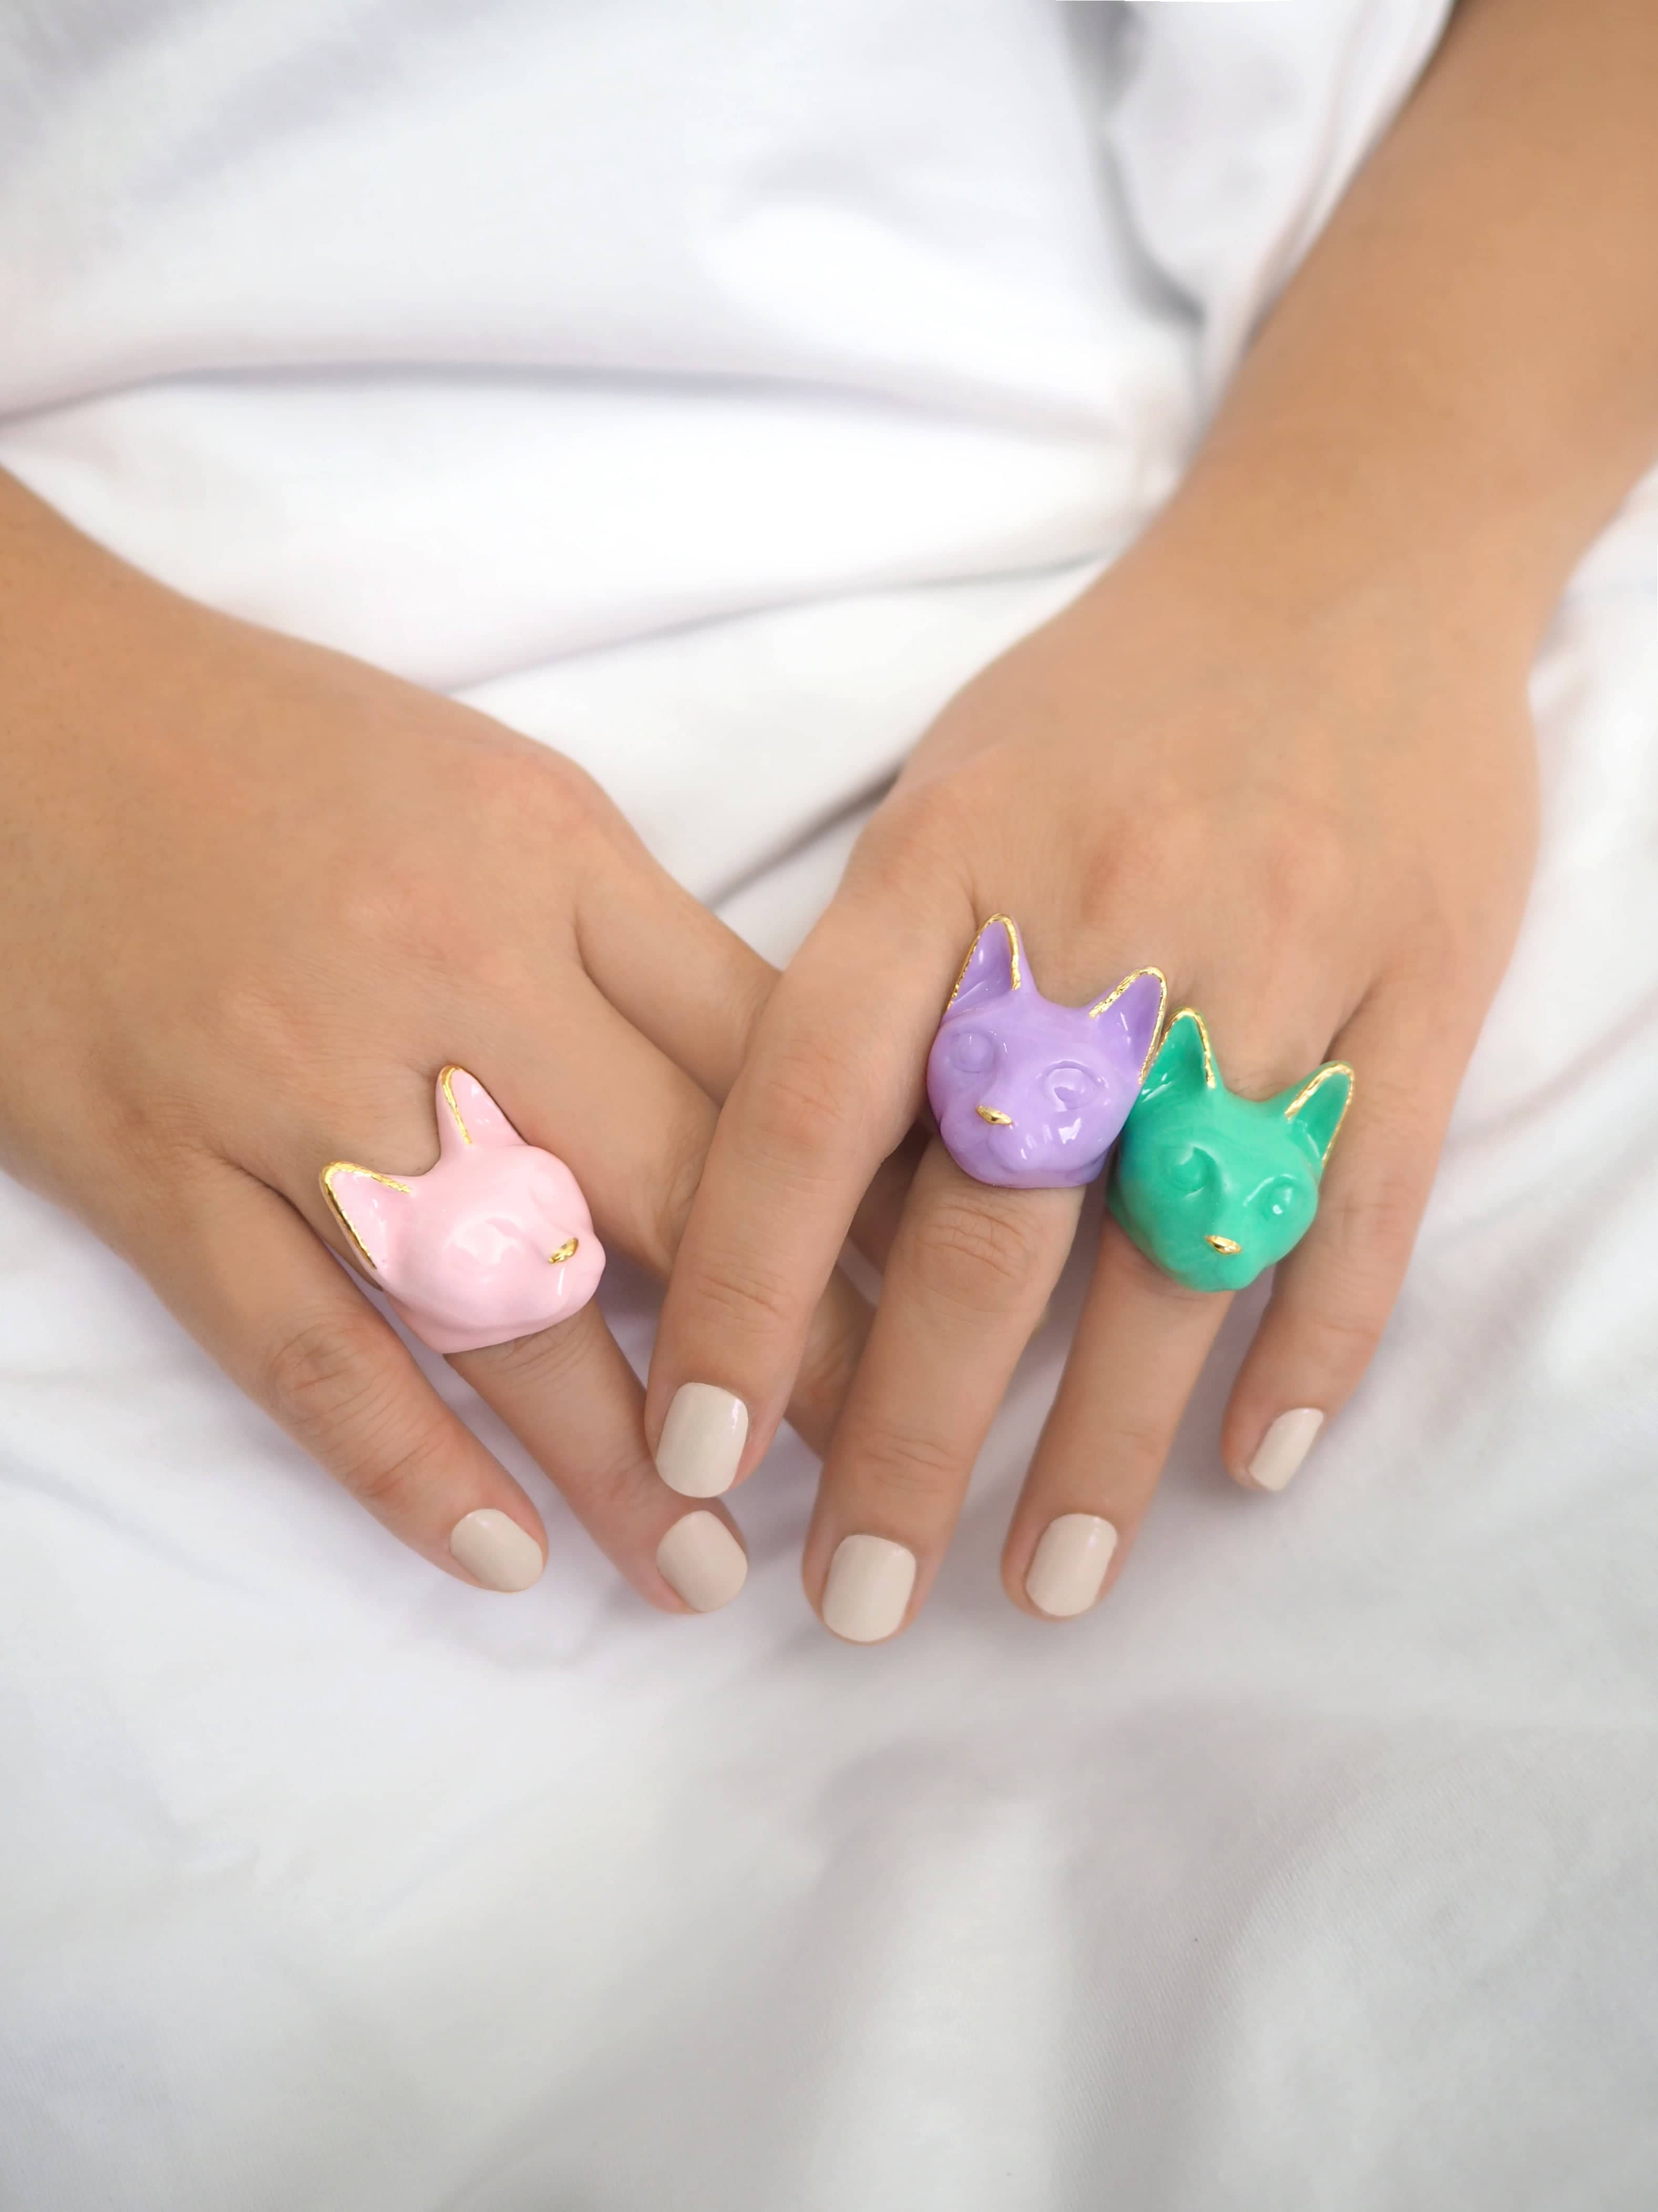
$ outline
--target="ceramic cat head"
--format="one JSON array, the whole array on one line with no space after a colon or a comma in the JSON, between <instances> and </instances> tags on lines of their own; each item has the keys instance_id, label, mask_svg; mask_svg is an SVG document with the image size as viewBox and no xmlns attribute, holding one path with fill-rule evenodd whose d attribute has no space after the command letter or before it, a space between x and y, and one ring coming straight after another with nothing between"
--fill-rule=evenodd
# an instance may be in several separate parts
<instances>
[{"instance_id":1,"label":"ceramic cat head","mask_svg":"<svg viewBox=\"0 0 1658 2212\"><path fill-rule=\"evenodd\" d=\"M1234 1096L1222 1081L1202 1018L1189 1008L1175 1016L1128 1118L1118 1151L1108 1197L1111 1210L1139 1248L1176 1279L1198 1291L1241 1290L1291 1249L1313 1221L1324 1164L1351 1099L1354 1075L1344 1063L1327 1063L1303 1082L1262 1103Z\"/></svg>"},{"instance_id":2,"label":"ceramic cat head","mask_svg":"<svg viewBox=\"0 0 1658 2212\"><path fill-rule=\"evenodd\" d=\"M1167 985L1155 968L1137 971L1084 1007L1065 1006L1043 998L1030 978L1014 922L999 915L983 925L970 951L929 1054L926 1091L944 1140L958 1165L978 1182L1011 1188L1055 1188L1086 1184L1098 1176L1138 1093L1162 1018Z\"/></svg>"},{"instance_id":3,"label":"ceramic cat head","mask_svg":"<svg viewBox=\"0 0 1658 2212\"><path fill-rule=\"evenodd\" d=\"M525 1143L480 1084L452 1066L441 1072L436 1088L440 1160L425 1174L398 1178L349 1163L335 1162L322 1171L323 1189L374 1281L414 1334L441 1353L472 1350L534 1333L575 1313L594 1294L605 1260L575 1176L556 1156Z\"/></svg>"}]
</instances>

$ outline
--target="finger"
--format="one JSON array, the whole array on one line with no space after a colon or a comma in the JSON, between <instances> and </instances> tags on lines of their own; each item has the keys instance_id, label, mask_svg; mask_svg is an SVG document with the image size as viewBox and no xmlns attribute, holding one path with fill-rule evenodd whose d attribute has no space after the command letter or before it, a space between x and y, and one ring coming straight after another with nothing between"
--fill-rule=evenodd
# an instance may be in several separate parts
<instances>
[{"instance_id":1,"label":"finger","mask_svg":"<svg viewBox=\"0 0 1658 2212\"><path fill-rule=\"evenodd\" d=\"M546 1543L539 1516L524 1492L432 1389L405 1348L282 1198L236 1170L220 1167L179 1198L145 1238L145 1271L176 1315L239 1385L398 1538L446 1572L495 1591L522 1591L541 1575Z\"/></svg>"},{"instance_id":2,"label":"finger","mask_svg":"<svg viewBox=\"0 0 1658 2212\"><path fill-rule=\"evenodd\" d=\"M573 1005L556 1054L534 1039L511 1051L506 1040L498 1040L490 1056L509 1071L499 1101L523 1134L562 1158L572 1166L604 1236L660 1279L668 1276L680 1247L716 1127L717 1110L700 1087L629 1024L589 983L584 983ZM786 1416L812 1449L822 1450L838 1413L868 1331L871 1310L850 1281L832 1269L811 1311L786 1404Z\"/></svg>"},{"instance_id":3,"label":"finger","mask_svg":"<svg viewBox=\"0 0 1658 2212\"><path fill-rule=\"evenodd\" d=\"M730 1519L718 1508L692 1510L659 1481L643 1434L643 1389L593 1304L564 1322L528 1338L452 1357L451 1363L531 1450L589 1534L641 1595L664 1610L710 1612L731 1601L744 1586L747 1556Z\"/></svg>"},{"instance_id":4,"label":"finger","mask_svg":"<svg viewBox=\"0 0 1658 2212\"><path fill-rule=\"evenodd\" d=\"M1119 1570L1147 1509L1191 1392L1230 1302L1227 1294L1193 1291L1175 1282L1137 1249L1114 1220L1108 1218L1073 1346L1012 1519L1003 1559L1004 1585L1013 1601L1040 1618L1067 1618L1088 1609Z\"/></svg>"},{"instance_id":5,"label":"finger","mask_svg":"<svg viewBox=\"0 0 1658 2212\"><path fill-rule=\"evenodd\" d=\"M716 1102L725 1101L746 1055L757 1018L777 978L777 971L642 853L625 902L605 896L602 928L578 929L583 964L606 999ZM851 1231L852 1243L878 1270L884 1263L926 1133L922 1132L910 1148L880 1164L859 1205ZM673 957L665 963L663 945L673 946Z\"/></svg>"},{"instance_id":6,"label":"finger","mask_svg":"<svg viewBox=\"0 0 1658 2212\"><path fill-rule=\"evenodd\" d=\"M880 1164L902 1140L917 1115L926 1050L971 928L965 904L920 931L868 902L842 895L774 991L717 1130L669 1286L651 1371L647 1429L659 1441L658 1466L671 1486L712 1495L749 1473L762 1455L785 1409L814 1309L829 1280L860 1199Z\"/></svg>"},{"instance_id":7,"label":"finger","mask_svg":"<svg viewBox=\"0 0 1658 2212\"><path fill-rule=\"evenodd\" d=\"M714 1101L724 1101L743 1063L756 1022L776 979L776 970L647 856L641 846L620 896L612 880L577 907L577 935L583 966L605 999Z\"/></svg>"},{"instance_id":8,"label":"finger","mask_svg":"<svg viewBox=\"0 0 1658 2212\"><path fill-rule=\"evenodd\" d=\"M1081 1191L992 1189L970 1180L935 1139L922 1164L891 1254L870 1340L828 1456L802 1569L807 1591L829 1629L853 1642L879 1641L895 1633L918 1612L953 1530L975 1461L1015 1367L1065 1263L1081 1206Z\"/></svg>"},{"instance_id":9,"label":"finger","mask_svg":"<svg viewBox=\"0 0 1658 2212\"><path fill-rule=\"evenodd\" d=\"M1354 1390L1376 1350L1399 1293L1430 1191L1462 1062L1447 1050L1443 1036L1407 1033L1381 1000L1359 1013L1338 1039L1333 1054L1354 1066L1356 1077L1351 1102L1322 1179L1316 1215L1304 1240L1278 1267L1270 1300L1234 1385L1222 1429L1222 1453L1229 1471L1245 1486L1278 1492L1294 1477L1324 1425Z\"/></svg>"}]
</instances>

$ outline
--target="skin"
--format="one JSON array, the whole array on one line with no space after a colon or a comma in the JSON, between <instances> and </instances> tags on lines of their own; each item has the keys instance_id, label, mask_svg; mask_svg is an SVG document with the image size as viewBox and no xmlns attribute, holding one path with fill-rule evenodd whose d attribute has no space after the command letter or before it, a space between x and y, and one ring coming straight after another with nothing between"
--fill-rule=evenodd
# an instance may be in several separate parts
<instances>
[{"instance_id":1,"label":"skin","mask_svg":"<svg viewBox=\"0 0 1658 2212\"><path fill-rule=\"evenodd\" d=\"M7 751L0 824L0 1008L10 1073L0 1103L0 1162L79 1215L138 1268L215 1358L400 1539L462 1581L448 1532L471 1510L498 1508L546 1547L535 1505L438 1395L334 1257L352 1257L317 1183L324 1163L343 1157L417 1175L437 1158L433 1079L452 1060L479 1075L521 1133L574 1168L606 1247L666 1274L716 1120L774 973L656 866L609 802L573 764L467 710L343 657L230 620L171 593L95 548L11 481L0 477L0 634ZM653 1605L686 1610L654 1563L657 1544L690 1504L660 1485L646 1445L638 1382L592 1304L562 1326L452 1362L516 1432L618 1569ZM792 1392L793 1416L808 1438L824 1441L867 1327L867 1309L840 1276L827 1285Z\"/></svg>"},{"instance_id":2,"label":"skin","mask_svg":"<svg viewBox=\"0 0 1658 2212\"><path fill-rule=\"evenodd\" d=\"M1078 1001L1107 976L1155 962L1169 975L1171 1004L1201 1007L1233 1089L1262 1098L1329 1057L1352 1063L1358 1085L1309 1236L1282 1267L1224 1418L1223 1458L1241 1483L1272 1420L1290 1408L1339 1409L1363 1375L1397 1294L1461 1077L1511 950L1532 868L1537 799L1526 678L1544 623L1576 556L1657 452L1658 12L1645 0L1467 0L1424 83L1264 328L1181 493L1137 547L1065 614L991 666L944 711L867 830L834 903L768 1001L723 1115L674 1270L649 1385L653 1437L678 1383L695 1378L735 1391L751 1413L741 1480L765 1451L859 1192L917 1116L926 1050L968 943L986 915L1011 912L1045 993ZM803 1565L817 1606L838 1542L858 1531L902 1542L917 1555L913 1620L947 1547L975 1454L1074 1238L1080 1194L991 1190L965 1178L935 1139L926 1147L890 1249L876 1322L831 1441ZM1075 1344L1007 1534L1003 1578L1017 1606L1039 1535L1057 1513L1096 1514L1116 1525L1121 1573L1227 1299L1173 1285L1107 1223Z\"/></svg>"}]
</instances>

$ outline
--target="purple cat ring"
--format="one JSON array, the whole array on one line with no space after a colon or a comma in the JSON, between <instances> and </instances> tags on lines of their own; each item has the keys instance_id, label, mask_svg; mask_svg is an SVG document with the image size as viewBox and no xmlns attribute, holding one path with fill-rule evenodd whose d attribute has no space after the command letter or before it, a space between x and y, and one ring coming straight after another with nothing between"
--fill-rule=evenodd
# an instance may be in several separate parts
<instances>
[{"instance_id":1,"label":"purple cat ring","mask_svg":"<svg viewBox=\"0 0 1658 2212\"><path fill-rule=\"evenodd\" d=\"M983 924L970 949L929 1053L926 1091L945 1147L963 1171L980 1183L1019 1189L1084 1186L1096 1178L1133 1107L1156 1047L1167 997L1166 979L1156 967L1134 970L1102 996L1078 1008L1043 998L1029 974L1016 924L999 914Z\"/></svg>"},{"instance_id":2,"label":"purple cat ring","mask_svg":"<svg viewBox=\"0 0 1658 2212\"><path fill-rule=\"evenodd\" d=\"M481 1349L538 1332L580 1311L597 1289L606 1261L586 1202L571 1169L552 1154L526 1143L476 1078L451 1065L436 1079L439 1161L423 1174L397 1177L346 1161L331 1162L319 1174L323 1192L365 1271L416 1336L434 1351L448 1353Z\"/></svg>"}]
</instances>

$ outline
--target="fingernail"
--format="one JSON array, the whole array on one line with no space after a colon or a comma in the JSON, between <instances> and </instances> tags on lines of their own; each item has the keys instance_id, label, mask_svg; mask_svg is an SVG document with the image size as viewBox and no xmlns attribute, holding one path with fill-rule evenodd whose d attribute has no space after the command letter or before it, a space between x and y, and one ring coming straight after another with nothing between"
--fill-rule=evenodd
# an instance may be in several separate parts
<instances>
[{"instance_id":1,"label":"fingernail","mask_svg":"<svg viewBox=\"0 0 1658 2212\"><path fill-rule=\"evenodd\" d=\"M670 1406L656 1454L657 1469L668 1486L683 1496L703 1498L722 1495L733 1482L748 1432L748 1411L743 1401L729 1391L706 1383L690 1382L679 1387Z\"/></svg>"},{"instance_id":2,"label":"fingernail","mask_svg":"<svg viewBox=\"0 0 1658 2212\"><path fill-rule=\"evenodd\" d=\"M494 1509L479 1509L466 1514L452 1528L449 1541L452 1556L484 1587L496 1592L516 1593L527 1589L541 1577L545 1556L536 1540L505 1512Z\"/></svg>"},{"instance_id":3,"label":"fingernail","mask_svg":"<svg viewBox=\"0 0 1658 2212\"><path fill-rule=\"evenodd\" d=\"M727 1526L713 1512L700 1510L683 1516L669 1528L657 1548L656 1561L665 1580L695 1612L706 1613L720 1608L734 1599L744 1585L748 1570L747 1555Z\"/></svg>"},{"instance_id":4,"label":"fingernail","mask_svg":"<svg viewBox=\"0 0 1658 2212\"><path fill-rule=\"evenodd\" d=\"M1043 1530L1025 1580L1026 1594L1042 1613L1059 1620L1084 1613L1096 1600L1118 1540L1117 1530L1108 1520L1092 1515L1075 1513L1058 1516Z\"/></svg>"},{"instance_id":5,"label":"fingernail","mask_svg":"<svg viewBox=\"0 0 1658 2212\"><path fill-rule=\"evenodd\" d=\"M1252 1483L1260 1488L1276 1492L1283 1490L1299 1469L1325 1419L1321 1409L1298 1408L1284 1413L1272 1423L1246 1470Z\"/></svg>"},{"instance_id":6,"label":"fingernail","mask_svg":"<svg viewBox=\"0 0 1658 2212\"><path fill-rule=\"evenodd\" d=\"M838 1636L859 1644L878 1641L896 1632L903 1618L915 1580L917 1564L914 1555L903 1546L872 1534L857 1534L843 1538L833 1556L823 1601L823 1617L826 1626Z\"/></svg>"}]
</instances>

